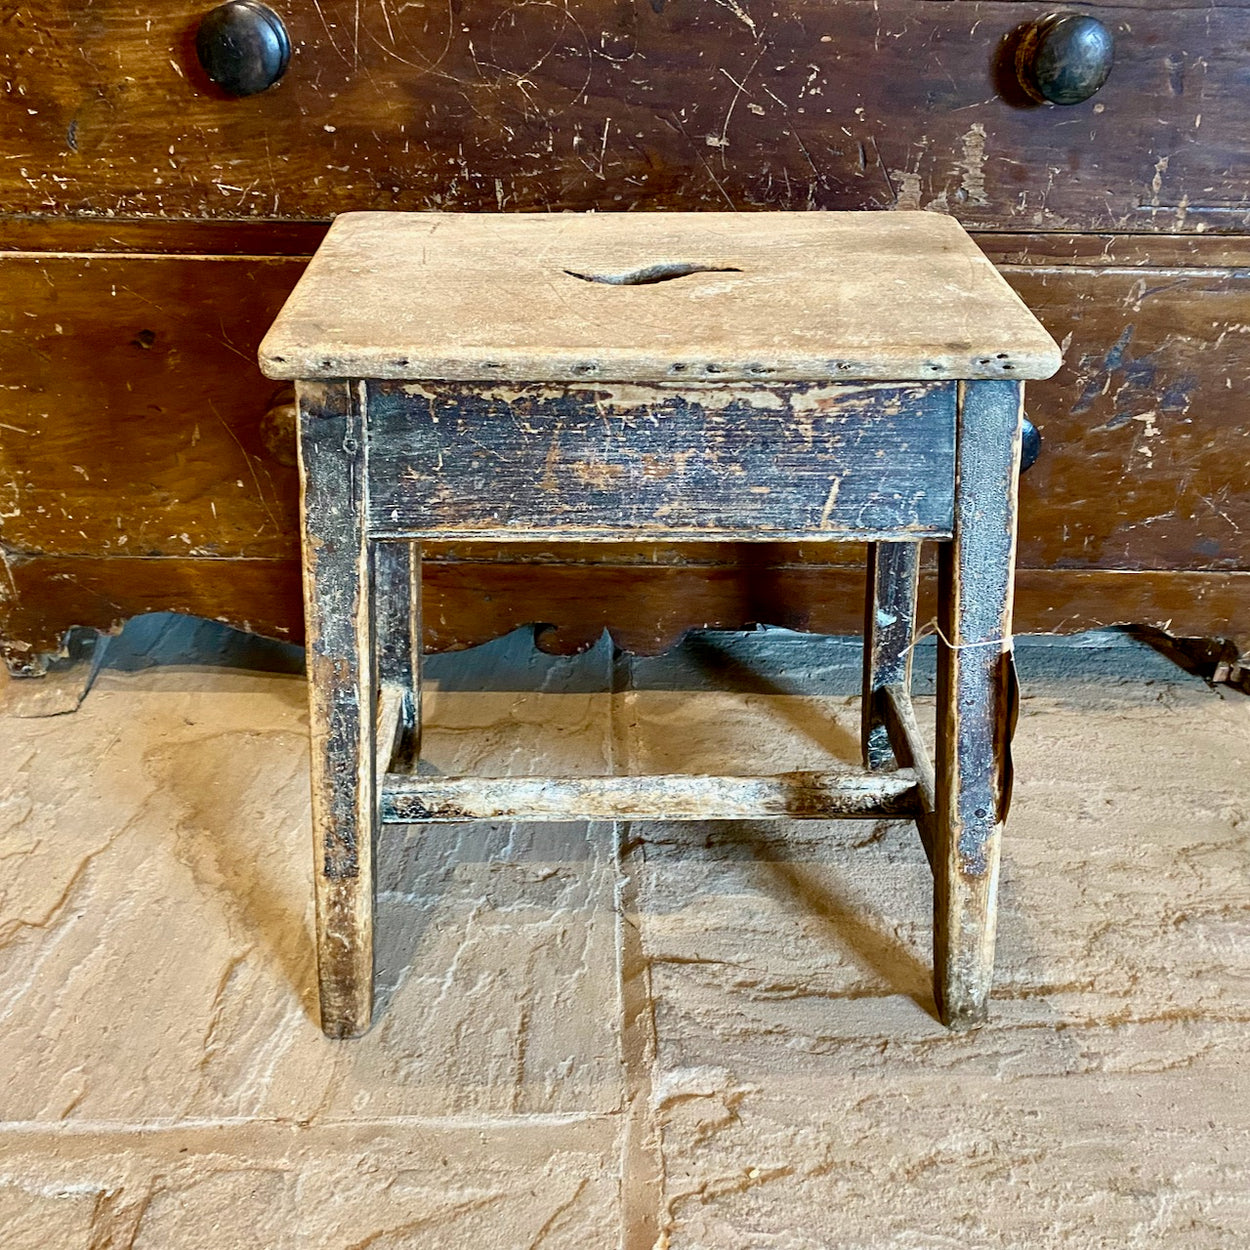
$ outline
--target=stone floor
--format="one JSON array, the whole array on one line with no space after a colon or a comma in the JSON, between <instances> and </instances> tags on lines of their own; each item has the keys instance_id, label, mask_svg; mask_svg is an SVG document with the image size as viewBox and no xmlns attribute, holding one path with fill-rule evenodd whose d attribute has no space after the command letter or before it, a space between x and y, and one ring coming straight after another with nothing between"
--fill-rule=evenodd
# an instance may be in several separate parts
<instances>
[{"instance_id":1,"label":"stone floor","mask_svg":"<svg viewBox=\"0 0 1250 1250\"><path fill-rule=\"evenodd\" d=\"M0 1246L5 1250L524 1248L739 1248L1242 1247L1250 1244L1250 698L1208 685L1121 634L1022 641L1016 796L1005 852L993 1020L976 1034L949 1035L934 1021L929 985L930 875L913 829L898 823L468 826L383 840L379 913L382 998L374 1030L359 1042L327 1042L315 1026L304 692L297 653L191 623L143 621L115 642L77 712L34 719L29 712L74 704L73 674L35 694L26 682L2 690L5 771L0 786ZM443 770L773 770L855 757L857 644L772 632L701 636L659 660L616 660L606 644L572 661L539 656L525 634L430 663L428 760ZM920 653L918 688L929 688L931 655Z\"/></svg>"}]
</instances>

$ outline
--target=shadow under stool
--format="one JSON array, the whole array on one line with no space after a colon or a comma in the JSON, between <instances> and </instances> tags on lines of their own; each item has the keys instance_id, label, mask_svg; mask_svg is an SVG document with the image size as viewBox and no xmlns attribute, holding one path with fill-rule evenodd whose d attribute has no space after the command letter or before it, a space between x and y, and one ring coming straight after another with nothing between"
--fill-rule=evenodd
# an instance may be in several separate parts
<instances>
[{"instance_id":1,"label":"shadow under stool","mask_svg":"<svg viewBox=\"0 0 1250 1250\"><path fill-rule=\"evenodd\" d=\"M934 986L940 1017L953 1028L984 1020L992 975L1000 839L1010 791L1011 612L1024 379L1049 377L1060 365L1059 348L953 219L930 213L664 213L568 215L353 213L338 218L260 349L266 375L295 381L299 408L321 1019L327 1035L349 1037L369 1028L373 1001L374 846L380 822L433 825L458 821L802 819L913 817L934 874ZM863 767L767 776L468 777L419 775L422 542L470 539L507 543L693 541L870 543L863 696ZM937 735L931 761L909 695L920 543L939 543Z\"/></svg>"}]
</instances>

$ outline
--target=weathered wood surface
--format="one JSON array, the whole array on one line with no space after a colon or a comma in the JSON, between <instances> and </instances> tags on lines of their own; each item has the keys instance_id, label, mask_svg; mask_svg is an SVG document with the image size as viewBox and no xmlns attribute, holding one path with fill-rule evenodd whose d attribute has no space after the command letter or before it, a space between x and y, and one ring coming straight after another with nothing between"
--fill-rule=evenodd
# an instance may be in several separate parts
<instances>
[{"instance_id":1,"label":"weathered wood surface","mask_svg":"<svg viewBox=\"0 0 1250 1250\"><path fill-rule=\"evenodd\" d=\"M626 386L501 388L468 384L371 383L368 389L370 525L376 535L435 537L462 534L518 542L543 542L563 538L698 538L762 541L807 535L949 534L952 508L955 392L952 382L923 386L781 384L710 389Z\"/></svg>"},{"instance_id":2,"label":"weathered wood surface","mask_svg":"<svg viewBox=\"0 0 1250 1250\"><path fill-rule=\"evenodd\" d=\"M1243 268L1250 265L1250 237L1243 235L1187 234L1153 235L1098 233L1060 233L977 232L973 237L990 260L998 267L1075 266L1113 270L1127 268L1155 270L1202 268L1211 269ZM1013 280L1008 268L1008 281Z\"/></svg>"},{"instance_id":3,"label":"weathered wood surface","mask_svg":"<svg viewBox=\"0 0 1250 1250\"><path fill-rule=\"evenodd\" d=\"M864 568L787 563L770 548L756 544L735 561L673 563L674 552L659 551L653 563L521 562L485 557L478 561L428 559L423 562L427 651L443 651L481 644L526 624L538 623L538 645L551 653L571 654L589 648L608 628L619 645L637 654L657 654L691 628L740 629L760 622L830 634L851 634L863 627ZM40 672L42 654L56 652L70 621L102 630L118 629L130 615L176 608L271 637L303 640L303 618L299 565L279 561L178 558L142 560L37 557L8 559L0 608L0 653L14 672ZM1112 624L1147 624L1184 636L1244 637L1250 614L1250 573L1133 572L1017 569L1017 632L1066 632ZM935 599L932 572L921 578L921 619L933 617Z\"/></svg>"},{"instance_id":4,"label":"weathered wood surface","mask_svg":"<svg viewBox=\"0 0 1250 1250\"><path fill-rule=\"evenodd\" d=\"M270 259L278 257L310 258L328 231L329 222L266 220L177 220L140 218L54 217L48 216L17 217L0 215L0 252L21 252L71 254L138 254L147 257L165 256L252 257Z\"/></svg>"},{"instance_id":5,"label":"weathered wood surface","mask_svg":"<svg viewBox=\"0 0 1250 1250\"><path fill-rule=\"evenodd\" d=\"M398 823L444 823L473 820L545 821L598 820L723 820L863 818L912 815L916 809L916 776L907 770L878 775L852 772L798 772L773 776L743 777L667 774L644 776L563 777L436 777L389 775L383 781L381 803L382 821Z\"/></svg>"},{"instance_id":6,"label":"weathered wood surface","mask_svg":"<svg viewBox=\"0 0 1250 1250\"><path fill-rule=\"evenodd\" d=\"M377 695L370 553L364 527L364 479L359 460L363 440L360 403L345 383L300 384L300 469L303 486L305 585L317 943L322 1029L331 1037L352 1037L365 1031L371 1022L373 991L374 847L377 817L375 748Z\"/></svg>"},{"instance_id":7,"label":"weathered wood surface","mask_svg":"<svg viewBox=\"0 0 1250 1250\"><path fill-rule=\"evenodd\" d=\"M909 689L900 685L891 685L883 690L883 715L893 754L900 767L911 770L917 778L918 810L914 817L919 836L931 868L935 869L935 815L937 810L935 770L919 726Z\"/></svg>"},{"instance_id":8,"label":"weathered wood surface","mask_svg":"<svg viewBox=\"0 0 1250 1250\"><path fill-rule=\"evenodd\" d=\"M894 760L885 715L884 692L892 686L910 690L913 647L916 628L916 603L920 566L920 546L913 543L870 543L867 554L865 616L862 634L864 648L863 689L861 708L861 742L864 764L874 771L885 767Z\"/></svg>"},{"instance_id":9,"label":"weathered wood surface","mask_svg":"<svg viewBox=\"0 0 1250 1250\"><path fill-rule=\"evenodd\" d=\"M0 311L0 371L17 381L0 392L0 542L10 553L99 557L114 554L298 559L296 473L268 456L258 428L277 385L263 379L253 362L256 345L299 274L300 262L216 258L0 255L0 280L9 296ZM1045 437L1043 456L1022 481L1021 567L1188 569L1250 567L1240 534L1250 533L1250 494L1242 489L1250 433L1240 397L1250 388L1250 270L1175 271L1130 267L1101 271L1059 262L1042 268L1009 268L1006 274L1057 339L1068 342L1065 364L1053 379L1029 385L1028 410ZM261 610L227 594L220 609L245 620ZM138 576L118 571L119 585Z\"/></svg>"},{"instance_id":10,"label":"weathered wood surface","mask_svg":"<svg viewBox=\"0 0 1250 1250\"><path fill-rule=\"evenodd\" d=\"M978 227L1171 232L1246 228L1250 129L1245 92L1245 9L1233 4L1208 6L1105 4L1091 8L1116 35L1115 69L1098 96L1072 108L1028 107L1009 71L1013 32L1041 11L1024 4L944 0L788 0L770 5L574 0L565 5L491 0L457 9L327 0L283 6L295 53L280 86L245 100L226 99L202 78L193 53L193 32L206 6L181 0L147 11L110 0L88 6L51 0L15 10L0 32L7 90L0 99L0 122L16 157L0 166L0 202L20 213L160 214L172 218L325 217L349 209L834 208L939 207Z\"/></svg>"},{"instance_id":11,"label":"weathered wood surface","mask_svg":"<svg viewBox=\"0 0 1250 1250\"><path fill-rule=\"evenodd\" d=\"M160 258L0 254L0 377L0 541L8 550L53 555L188 556L298 559L298 487L294 469L277 463L264 447L260 424L278 385L263 379L253 361L256 344L303 267L299 260L244 258Z\"/></svg>"},{"instance_id":12,"label":"weathered wood surface","mask_svg":"<svg viewBox=\"0 0 1250 1250\"><path fill-rule=\"evenodd\" d=\"M955 541L939 546L937 718L933 836L935 998L943 1022L957 1028L973 1026L985 1018L993 970L1007 737L1017 492L1022 414L1021 387L1003 382L975 382L961 386L957 450Z\"/></svg>"},{"instance_id":13,"label":"weathered wood surface","mask_svg":"<svg viewBox=\"0 0 1250 1250\"><path fill-rule=\"evenodd\" d=\"M1250 390L1250 270L1098 270L1057 267L1008 270L1007 277L1068 345L1064 366L1051 382L1029 385L1025 404L1043 436L1043 454L1023 479L1021 490L1021 563L1029 567L1250 569L1250 499L1244 467L1250 457L1250 429L1242 397Z\"/></svg>"},{"instance_id":14,"label":"weathered wood surface","mask_svg":"<svg viewBox=\"0 0 1250 1250\"><path fill-rule=\"evenodd\" d=\"M394 724L383 730L384 719L379 709L379 767L403 771L416 765L420 749L422 630L421 555L419 545L410 542L390 543L372 543L372 579L376 619L374 649L380 701L393 708Z\"/></svg>"},{"instance_id":15,"label":"weathered wood surface","mask_svg":"<svg viewBox=\"0 0 1250 1250\"><path fill-rule=\"evenodd\" d=\"M337 219L259 349L261 368L271 378L343 377L478 381L734 381L923 380L974 377L1048 378L1060 364L1059 348L957 223L936 213L701 213L479 214L461 213L353 213Z\"/></svg>"},{"instance_id":16,"label":"weathered wood surface","mask_svg":"<svg viewBox=\"0 0 1250 1250\"><path fill-rule=\"evenodd\" d=\"M255 346L301 271L301 262L172 256L36 256L0 253L0 369L11 382L0 393L0 550L7 568L0 605L0 636L10 665L52 649L73 623L108 628L138 612L171 608L216 617L274 637L301 637L296 474L267 454L259 426L275 388L254 365ZM1009 252L989 240L992 256L1040 263L1005 271L1056 339L1068 341L1065 365L1053 379L1028 385L1027 408L1045 436L1042 457L1021 482L1019 629L1075 631L1102 623L1138 621L1192 635L1245 633L1250 617L1245 578L1201 573L1249 569L1250 497L1243 484L1249 437L1242 397L1250 387L1250 276L1234 267L1236 240L1201 238L1137 240L1020 237ZM509 554L527 563L500 563L500 550L462 543L429 552L430 649L474 644L529 620L555 624L544 636L553 649L588 644L608 622L627 645L658 649L691 624L741 625L764 618L851 633L861 627L862 571L824 571L824 562L863 562L862 547L737 551L712 544L615 555L607 567L584 564L604 553L570 546ZM1140 265L1158 247L1173 270ZM1090 248L1110 261L1110 269L1089 269Z\"/></svg>"},{"instance_id":17,"label":"weathered wood surface","mask_svg":"<svg viewBox=\"0 0 1250 1250\"><path fill-rule=\"evenodd\" d=\"M0 252L139 254L144 256L311 257L328 232L330 221L265 219L177 220L159 218L17 217L0 215ZM1250 266L1250 236L1220 234L1142 234L993 231L978 230L971 233L978 247L997 266L1046 265L1056 264L1092 267L1177 268L1233 268Z\"/></svg>"}]
</instances>

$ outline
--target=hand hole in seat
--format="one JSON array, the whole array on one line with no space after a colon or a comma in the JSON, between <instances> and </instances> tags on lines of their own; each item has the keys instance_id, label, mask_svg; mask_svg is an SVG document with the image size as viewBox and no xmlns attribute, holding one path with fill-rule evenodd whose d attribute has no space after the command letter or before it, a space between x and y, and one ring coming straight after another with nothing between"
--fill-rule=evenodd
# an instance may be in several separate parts
<instances>
[{"instance_id":1,"label":"hand hole in seat","mask_svg":"<svg viewBox=\"0 0 1250 1250\"><path fill-rule=\"evenodd\" d=\"M742 272L738 267L712 265L684 262L664 262L625 272L610 274L584 274L569 270L563 271L568 275L587 282L612 285L645 285L668 281L698 273Z\"/></svg>"}]
</instances>

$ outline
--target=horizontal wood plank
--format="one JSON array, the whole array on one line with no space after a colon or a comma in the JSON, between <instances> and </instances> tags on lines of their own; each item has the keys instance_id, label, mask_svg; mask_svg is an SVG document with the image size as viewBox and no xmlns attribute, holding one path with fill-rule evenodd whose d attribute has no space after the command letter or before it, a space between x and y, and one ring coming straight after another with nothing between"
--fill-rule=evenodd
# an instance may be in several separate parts
<instances>
[{"instance_id":1,"label":"horizontal wood plank","mask_svg":"<svg viewBox=\"0 0 1250 1250\"><path fill-rule=\"evenodd\" d=\"M0 392L0 543L14 553L100 557L128 554L296 559L298 524L293 429L270 428L265 414L281 387L262 378L253 360L258 342L302 270L302 261L107 255L57 256L0 255L0 280L9 296L0 310L0 370L13 382ZM1241 397L1250 389L1250 269L1179 272L1132 266L1109 270L1059 263L1008 269L1007 276L1057 340L1067 342L1066 363L1055 378L1026 387L1026 411L1044 433L1043 457L1023 479L1019 563L1034 567L1176 569L1247 568L1249 552L1237 535L1250 532L1250 494L1242 488L1250 434Z\"/></svg>"},{"instance_id":2,"label":"horizontal wood plank","mask_svg":"<svg viewBox=\"0 0 1250 1250\"><path fill-rule=\"evenodd\" d=\"M0 216L0 252L79 253L114 253L151 255L289 257L309 259L328 231L329 222L307 221L140 218L31 216Z\"/></svg>"},{"instance_id":3,"label":"horizontal wood plank","mask_svg":"<svg viewBox=\"0 0 1250 1250\"><path fill-rule=\"evenodd\" d=\"M49 215L0 216L0 252L115 253L155 256L286 256L308 260L329 230L330 221L266 219L175 219L156 217L61 217ZM990 230L971 233L977 245L996 266L1076 265L1089 267L1220 268L1250 267L1250 238L1244 235L1210 234L1130 234L1103 232L1066 233L1061 231L1030 232Z\"/></svg>"},{"instance_id":4,"label":"horizontal wood plank","mask_svg":"<svg viewBox=\"0 0 1250 1250\"><path fill-rule=\"evenodd\" d=\"M1019 562L1038 568L1250 568L1250 492L1245 487L1250 435L1243 398L1250 390L1250 270L1172 271L1057 267L1008 271L1010 281L1056 336L1068 342L1064 365L1054 379L1025 386L1025 409L1042 433L1043 453L1021 481Z\"/></svg>"},{"instance_id":5,"label":"horizontal wood plank","mask_svg":"<svg viewBox=\"0 0 1250 1250\"><path fill-rule=\"evenodd\" d=\"M367 213L350 213L337 219L258 351L268 377L547 382L930 381L939 378L1049 378L1061 362L1058 347L962 228L948 217L925 213Z\"/></svg>"},{"instance_id":6,"label":"horizontal wood plank","mask_svg":"<svg viewBox=\"0 0 1250 1250\"><path fill-rule=\"evenodd\" d=\"M106 255L0 258L0 280L11 295L0 311L0 365L11 384L0 392L0 553L7 567L0 622L7 660L18 666L55 647L71 624L110 628L140 611L174 609L214 617L276 637L301 636L296 472L273 457L263 420L276 388L252 364L257 343L303 267L297 259L270 262ZM1092 269L1063 257L1080 241L1056 239L1044 265L1008 270L1008 277L1058 340L1068 339L1067 364L1055 378L1026 389L1026 410L1044 433L1043 457L1022 480L1017 629L1050 633L1134 620L1192 635L1250 633L1250 582L1246 570L1250 499L1243 487L1248 434L1242 397L1250 386L1250 278L1235 268L1180 273L1147 266ZM549 622L543 645L561 651L588 645L610 624L623 644L642 651L663 648L689 626L737 627L760 620L833 632L859 630L863 549L853 544L754 545L749 551L715 543L588 547L565 543L502 550L497 544L460 541L440 547L427 570L432 650L474 644L530 621ZM1202 262L1226 257L1235 240L1196 240ZM1141 260L1140 243L1117 241L1111 260Z\"/></svg>"},{"instance_id":7,"label":"horizontal wood plank","mask_svg":"<svg viewBox=\"0 0 1250 1250\"><path fill-rule=\"evenodd\" d=\"M771 564L618 566L599 564L442 563L433 559L424 563L426 650L445 651L481 644L521 626L536 624L541 649L569 655L593 646L607 628L620 647L642 655L663 652L691 628L740 629L764 623L828 634L851 634L862 628L863 569L809 565L781 569ZM172 610L200 615L269 637L302 641L303 621L299 564L261 560L7 557L1 570L6 590L0 598L0 654L14 672L38 672L73 624L110 631L143 612ZM1241 638L1250 649L1250 573L1129 572L1025 569L1016 571L1016 633L1066 633L1117 624L1145 624L1180 636ZM920 620L933 619L932 578L921 578Z\"/></svg>"},{"instance_id":8,"label":"horizontal wood plank","mask_svg":"<svg viewBox=\"0 0 1250 1250\"><path fill-rule=\"evenodd\" d=\"M297 558L299 526L293 426L289 432L290 457L283 464L266 444L265 413L283 387L262 377L255 361L255 347L304 267L301 260L241 258L142 258L111 255L45 256L0 254L0 371L7 383L0 391L0 541L11 550L64 554L146 556L170 554L259 558Z\"/></svg>"},{"instance_id":9,"label":"horizontal wood plank","mask_svg":"<svg viewBox=\"0 0 1250 1250\"><path fill-rule=\"evenodd\" d=\"M698 208L933 208L983 228L1186 232L1243 230L1250 219L1244 172L1250 165L1244 7L1172 3L1081 6L1108 24L1116 40L1115 68L1094 99L1066 109L1031 105L1016 83L1010 61L1020 26L1045 11L1027 4L924 0L787 0L769 5L572 0L565 5L486 0L465 7L360 5L357 0L297 0L281 9L296 51L278 87L243 100L226 98L205 80L194 57L194 30L207 6L182 0L143 10L115 1L50 0L16 9L0 30L8 88L0 98L0 120L13 158L0 163L0 200L11 212L321 219L360 208L518 210Z\"/></svg>"},{"instance_id":10,"label":"horizontal wood plank","mask_svg":"<svg viewBox=\"0 0 1250 1250\"><path fill-rule=\"evenodd\" d=\"M380 801L383 821L391 823L444 823L474 820L545 821L600 820L720 820L861 818L907 816L916 812L916 776L908 770L884 774L862 772L798 772L774 776L740 777L683 775L584 777L434 777L391 774L385 777Z\"/></svg>"},{"instance_id":11,"label":"horizontal wood plank","mask_svg":"<svg viewBox=\"0 0 1250 1250\"><path fill-rule=\"evenodd\" d=\"M924 386L782 384L717 388L618 386L549 388L379 382L368 387L370 525L379 536L489 535L511 542L654 536L760 541L793 536L900 534L938 536L949 533L952 509L955 393L951 382Z\"/></svg>"}]
</instances>

